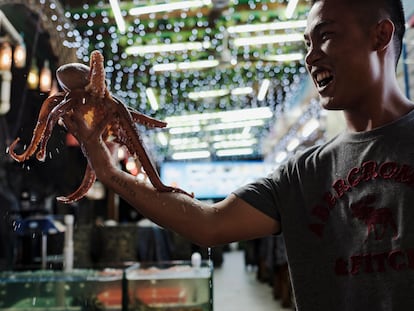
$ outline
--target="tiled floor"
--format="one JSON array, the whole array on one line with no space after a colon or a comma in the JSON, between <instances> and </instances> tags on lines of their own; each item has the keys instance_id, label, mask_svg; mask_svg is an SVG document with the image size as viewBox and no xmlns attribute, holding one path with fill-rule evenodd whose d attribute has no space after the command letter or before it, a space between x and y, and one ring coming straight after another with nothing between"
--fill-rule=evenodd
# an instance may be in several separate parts
<instances>
[{"instance_id":1,"label":"tiled floor","mask_svg":"<svg viewBox=\"0 0 414 311\"><path fill-rule=\"evenodd\" d=\"M272 288L268 284L260 282L256 280L256 272L247 270L244 264L244 255L242 251L234 250L229 252L225 252L222 266L214 269L213 286L214 311L292 311L292 309L287 309L281 308L279 302L272 297Z\"/></svg>"}]
</instances>

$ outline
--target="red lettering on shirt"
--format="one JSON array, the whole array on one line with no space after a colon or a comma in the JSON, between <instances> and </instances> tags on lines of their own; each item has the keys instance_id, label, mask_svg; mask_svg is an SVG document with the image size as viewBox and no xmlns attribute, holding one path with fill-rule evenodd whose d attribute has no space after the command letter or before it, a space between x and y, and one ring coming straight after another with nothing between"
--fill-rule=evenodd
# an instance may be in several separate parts
<instances>
[{"instance_id":1,"label":"red lettering on shirt","mask_svg":"<svg viewBox=\"0 0 414 311\"><path fill-rule=\"evenodd\" d=\"M355 255L357 256L351 256L350 260L351 264L351 268L350 273L353 275L355 275L359 273L362 265L363 265L363 256L359 255Z\"/></svg>"},{"instance_id":2,"label":"red lettering on shirt","mask_svg":"<svg viewBox=\"0 0 414 311\"><path fill-rule=\"evenodd\" d=\"M310 226L311 231L322 237L321 230L331 217L331 212L340 201L344 199L345 194L360 186L362 183L380 179L387 180L393 180L396 182L403 183L414 189L414 168L408 165L387 161L389 162L378 163L374 161L367 161L362 163L360 167L354 167L350 169L345 179L341 178L334 181L331 187L331 191L324 192L320 202L311 208L311 214L319 220L317 222L322 221L324 225L314 225ZM369 232L376 234L376 239L380 240L383 238L384 230L392 229L394 233L393 239L398 238L396 225L391 214L392 208L387 206L378 211L373 211L369 219L367 216L365 223ZM386 219L391 215L391 220L387 222ZM353 202L346 202L351 205Z\"/></svg>"},{"instance_id":3,"label":"red lettering on shirt","mask_svg":"<svg viewBox=\"0 0 414 311\"><path fill-rule=\"evenodd\" d=\"M410 167L406 165L402 165L398 173L395 177L395 180L402 183L412 183L413 179L413 169Z\"/></svg>"},{"instance_id":4,"label":"red lettering on shirt","mask_svg":"<svg viewBox=\"0 0 414 311\"><path fill-rule=\"evenodd\" d=\"M347 178L348 182L349 183L351 187L356 187L361 182L362 178L360 174L360 168L352 168Z\"/></svg>"},{"instance_id":5,"label":"red lettering on shirt","mask_svg":"<svg viewBox=\"0 0 414 311\"><path fill-rule=\"evenodd\" d=\"M333 209L337 201L337 198L333 195L331 193L327 192L328 193L325 193L323 197L323 201L327 203L328 207L330 210Z\"/></svg>"},{"instance_id":6,"label":"red lettering on shirt","mask_svg":"<svg viewBox=\"0 0 414 311\"><path fill-rule=\"evenodd\" d=\"M413 260L414 258L414 249L410 249L404 250L400 249L396 249L387 252L363 254L356 254L351 256L347 259L342 257L337 259L334 266L334 271L337 276L354 276L375 273L384 273L390 271L401 271L414 270Z\"/></svg>"},{"instance_id":7,"label":"red lettering on shirt","mask_svg":"<svg viewBox=\"0 0 414 311\"><path fill-rule=\"evenodd\" d=\"M393 162L386 162L382 164L381 164L379 168L379 174L382 178L386 179L390 179L395 175L399 168L399 166L397 163Z\"/></svg>"},{"instance_id":8,"label":"red lettering on shirt","mask_svg":"<svg viewBox=\"0 0 414 311\"><path fill-rule=\"evenodd\" d=\"M350 186L346 184L345 180L341 179L334 182L333 187L339 198L343 197L343 196L350 188Z\"/></svg>"},{"instance_id":9,"label":"red lettering on shirt","mask_svg":"<svg viewBox=\"0 0 414 311\"><path fill-rule=\"evenodd\" d=\"M373 161L367 161L362 164L362 179L365 181L372 180L370 179L375 179L378 175L377 171L376 173L377 163Z\"/></svg>"}]
</instances>

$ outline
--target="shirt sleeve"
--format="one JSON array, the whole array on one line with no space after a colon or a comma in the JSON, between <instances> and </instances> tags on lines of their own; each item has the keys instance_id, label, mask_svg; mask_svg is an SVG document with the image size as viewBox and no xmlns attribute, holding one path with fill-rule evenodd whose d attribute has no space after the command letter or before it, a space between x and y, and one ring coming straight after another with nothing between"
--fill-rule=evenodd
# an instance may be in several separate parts
<instances>
[{"instance_id":1,"label":"shirt sleeve","mask_svg":"<svg viewBox=\"0 0 414 311\"><path fill-rule=\"evenodd\" d=\"M261 178L253 182L239 188L234 191L233 194L262 212L274 219L280 222L281 218L280 213L277 204L279 196L275 182L275 177L280 176L280 170L279 172L275 172L266 177Z\"/></svg>"}]
</instances>

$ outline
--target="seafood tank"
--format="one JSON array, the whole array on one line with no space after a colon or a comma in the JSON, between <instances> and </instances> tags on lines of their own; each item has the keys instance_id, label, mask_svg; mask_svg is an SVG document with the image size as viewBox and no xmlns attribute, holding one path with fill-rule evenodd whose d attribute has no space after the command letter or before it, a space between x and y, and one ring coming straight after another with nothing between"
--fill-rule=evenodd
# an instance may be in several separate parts
<instances>
[{"instance_id":1,"label":"seafood tank","mask_svg":"<svg viewBox=\"0 0 414 311\"><path fill-rule=\"evenodd\" d=\"M128 311L209 311L213 310L212 284L212 265L210 261L200 261L198 265L190 264L182 260L181 262L149 263L135 265L128 268L125 273L128 298Z\"/></svg>"},{"instance_id":2,"label":"seafood tank","mask_svg":"<svg viewBox=\"0 0 414 311\"><path fill-rule=\"evenodd\" d=\"M122 299L123 271L116 269L106 269L101 271L91 270L76 270L68 272L49 270L23 271L12 272L6 271L0 273L0 310L19 311L46 310L50 311L59 310L123 310Z\"/></svg>"},{"instance_id":3,"label":"seafood tank","mask_svg":"<svg viewBox=\"0 0 414 311\"><path fill-rule=\"evenodd\" d=\"M125 268L120 269L109 268L101 270L85 269L74 269L70 271L48 270L18 271L6 271L0 272L0 311L51 311L94 310L151 311L213 311L213 289L212 285L213 267L211 261L203 261L200 256L196 256L192 261L176 261L145 263L134 263Z\"/></svg>"}]
</instances>

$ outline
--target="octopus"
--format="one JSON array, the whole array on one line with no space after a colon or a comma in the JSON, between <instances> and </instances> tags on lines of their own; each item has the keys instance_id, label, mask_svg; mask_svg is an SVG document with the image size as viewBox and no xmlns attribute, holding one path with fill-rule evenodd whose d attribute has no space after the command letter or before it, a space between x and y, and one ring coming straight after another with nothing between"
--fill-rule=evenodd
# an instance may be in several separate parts
<instances>
[{"instance_id":1,"label":"octopus","mask_svg":"<svg viewBox=\"0 0 414 311\"><path fill-rule=\"evenodd\" d=\"M161 128L166 127L166 123L143 114L126 105L116 97L112 96L106 85L105 76L104 57L99 51L95 50L90 54L90 61L89 66L79 63L64 64L57 69L56 76L62 91L48 97L42 104L29 146L20 155L14 151L20 140L19 136L9 145L8 152L13 159L19 162L24 162L34 155L38 161L45 161L47 143L56 124L65 125L65 119L69 118L78 122L84 122L90 128L94 128L92 135L99 135L108 147L114 144L126 147L129 153L139 160L149 180L156 190L160 192L178 192L192 197L194 196L181 189L163 184L144 146L136 124L141 124L149 128ZM65 203L73 203L83 198L96 181L96 175L88 160L82 183L72 194L57 197L58 201ZM84 156L88 158L87 153L81 148Z\"/></svg>"}]
</instances>

